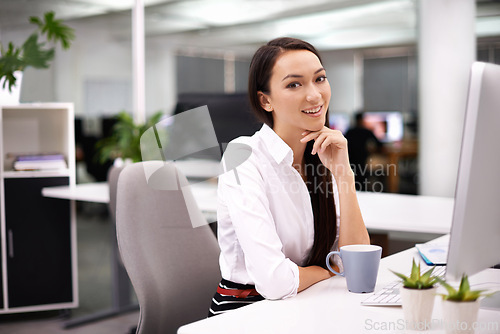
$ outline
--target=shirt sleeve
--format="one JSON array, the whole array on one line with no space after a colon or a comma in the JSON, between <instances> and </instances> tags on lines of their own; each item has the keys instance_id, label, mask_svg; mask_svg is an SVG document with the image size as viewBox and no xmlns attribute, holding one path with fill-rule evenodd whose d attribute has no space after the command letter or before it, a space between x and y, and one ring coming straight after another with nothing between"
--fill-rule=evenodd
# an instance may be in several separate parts
<instances>
[{"instance_id":1,"label":"shirt sleeve","mask_svg":"<svg viewBox=\"0 0 500 334\"><path fill-rule=\"evenodd\" d=\"M299 275L298 266L285 256L282 251L282 243L277 233L268 199L264 181L255 164L247 161L235 169L225 173L219 177L219 194L228 208L229 216L234 227L235 233L243 252L245 265L248 275L253 281L258 292L267 299L283 299L296 295L299 284Z\"/></svg>"}]
</instances>

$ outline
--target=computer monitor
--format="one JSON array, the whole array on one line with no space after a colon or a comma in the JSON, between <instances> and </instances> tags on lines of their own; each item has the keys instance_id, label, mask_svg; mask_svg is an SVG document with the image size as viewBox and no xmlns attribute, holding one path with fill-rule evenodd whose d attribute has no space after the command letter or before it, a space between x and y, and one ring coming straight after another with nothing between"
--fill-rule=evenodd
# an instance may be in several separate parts
<instances>
[{"instance_id":1,"label":"computer monitor","mask_svg":"<svg viewBox=\"0 0 500 334\"><path fill-rule=\"evenodd\" d=\"M454 212L449 244L446 279L458 280L463 274L472 275L499 263L500 259L500 176L498 172L500 164L500 156L497 141L500 124L500 66L492 64L475 62L472 67L471 71L464 127L455 196Z\"/></svg>"},{"instance_id":2,"label":"computer monitor","mask_svg":"<svg viewBox=\"0 0 500 334\"><path fill-rule=\"evenodd\" d=\"M379 140L386 143L390 142L401 141L403 138L403 127L404 127L402 114L397 111L368 111L363 114L363 118L364 126L372 131Z\"/></svg>"},{"instance_id":3,"label":"computer monitor","mask_svg":"<svg viewBox=\"0 0 500 334\"><path fill-rule=\"evenodd\" d=\"M178 101L174 111L174 115L202 106L207 105L211 120L218 142L223 145L240 136L251 136L263 126L252 113L248 98L246 93L235 93L231 94L219 93L183 93L178 96ZM220 160L220 147L214 147L214 148L201 151L189 155L186 159L203 159Z\"/></svg>"}]
</instances>

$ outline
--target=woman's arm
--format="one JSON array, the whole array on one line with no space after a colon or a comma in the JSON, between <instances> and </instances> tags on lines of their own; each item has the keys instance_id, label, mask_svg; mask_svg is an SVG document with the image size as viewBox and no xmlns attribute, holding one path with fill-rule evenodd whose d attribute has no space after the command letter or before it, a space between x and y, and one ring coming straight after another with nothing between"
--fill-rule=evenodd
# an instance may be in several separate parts
<instances>
[{"instance_id":1,"label":"woman's arm","mask_svg":"<svg viewBox=\"0 0 500 334\"><path fill-rule=\"evenodd\" d=\"M322 162L332 173L336 181L339 194L340 214L339 247L350 244L370 244L369 236L364 223L357 199L355 187L354 174L350 166L347 147L347 141L340 131L334 130L324 127L322 130L314 132L303 132L304 136L301 141L305 142L312 140L316 141L314 142L312 154L317 154Z\"/></svg>"},{"instance_id":2,"label":"woman's arm","mask_svg":"<svg viewBox=\"0 0 500 334\"><path fill-rule=\"evenodd\" d=\"M318 282L329 278L335 275L330 271L319 266L315 266L301 267L299 265L299 282L298 293L306 289L312 285ZM334 266L334 269L338 271L338 267Z\"/></svg>"},{"instance_id":3,"label":"woman's arm","mask_svg":"<svg viewBox=\"0 0 500 334\"><path fill-rule=\"evenodd\" d=\"M340 211L339 247L351 244L370 244L369 236L363 220L356 195L354 175L342 174L334 176L336 180L339 193Z\"/></svg>"}]
</instances>

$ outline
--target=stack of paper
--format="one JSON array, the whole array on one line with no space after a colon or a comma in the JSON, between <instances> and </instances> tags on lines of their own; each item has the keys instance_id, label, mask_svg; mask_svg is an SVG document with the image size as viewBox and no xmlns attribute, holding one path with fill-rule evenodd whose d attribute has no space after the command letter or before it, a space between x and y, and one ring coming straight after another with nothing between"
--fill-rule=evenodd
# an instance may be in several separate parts
<instances>
[{"instance_id":1,"label":"stack of paper","mask_svg":"<svg viewBox=\"0 0 500 334\"><path fill-rule=\"evenodd\" d=\"M20 171L47 170L55 170L66 169L67 167L63 154L38 154L36 155L22 155L17 157L14 163L14 170Z\"/></svg>"},{"instance_id":2,"label":"stack of paper","mask_svg":"<svg viewBox=\"0 0 500 334\"><path fill-rule=\"evenodd\" d=\"M428 265L446 265L447 261L448 244L434 244L416 244L415 246L419 252L422 258L426 263Z\"/></svg>"}]
</instances>

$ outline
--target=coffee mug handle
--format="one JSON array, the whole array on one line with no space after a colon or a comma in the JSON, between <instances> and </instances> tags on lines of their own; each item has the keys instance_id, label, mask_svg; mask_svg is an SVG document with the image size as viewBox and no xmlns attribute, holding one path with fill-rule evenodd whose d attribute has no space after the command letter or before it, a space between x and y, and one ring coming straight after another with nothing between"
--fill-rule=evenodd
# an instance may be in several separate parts
<instances>
[{"instance_id":1,"label":"coffee mug handle","mask_svg":"<svg viewBox=\"0 0 500 334\"><path fill-rule=\"evenodd\" d=\"M337 256L338 254L340 258L340 252L338 251L333 251L329 253L326 258L326 264L329 270L334 273L336 274L344 277L345 276L344 272L338 273L340 272L335 271L330 265L330 261L329 261L331 256L336 254Z\"/></svg>"}]
</instances>

